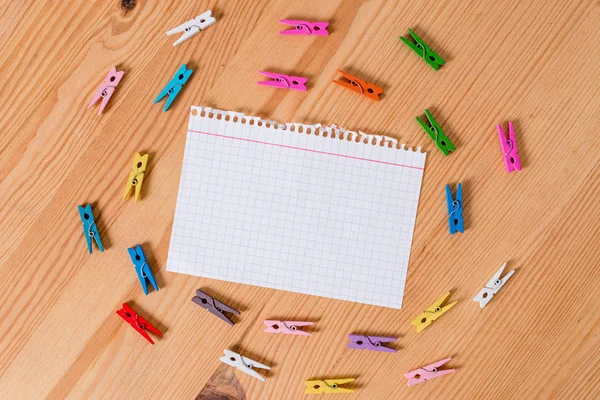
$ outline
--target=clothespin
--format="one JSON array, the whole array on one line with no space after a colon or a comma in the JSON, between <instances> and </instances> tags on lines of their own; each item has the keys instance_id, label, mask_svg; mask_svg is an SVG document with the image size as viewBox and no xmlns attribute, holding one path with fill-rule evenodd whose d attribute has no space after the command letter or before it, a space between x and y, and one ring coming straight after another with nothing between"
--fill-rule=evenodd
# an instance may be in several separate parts
<instances>
[{"instance_id":1,"label":"clothespin","mask_svg":"<svg viewBox=\"0 0 600 400\"><path fill-rule=\"evenodd\" d=\"M416 33L409 28L408 30L410 34L414 40L414 43L410 40L402 36L400 38L403 42L409 46L412 50L422 58L433 68L437 71L439 67L445 64L445 61L417 36Z\"/></svg>"},{"instance_id":2,"label":"clothespin","mask_svg":"<svg viewBox=\"0 0 600 400\"><path fill-rule=\"evenodd\" d=\"M500 277L507 264L508 263L504 263L488 282L484 288L480 290L478 294L474 297L473 301L479 302L480 309L483 309L493 297L508 280L512 276L515 271L513 270L509 271L502 279Z\"/></svg>"},{"instance_id":3,"label":"clothespin","mask_svg":"<svg viewBox=\"0 0 600 400\"><path fill-rule=\"evenodd\" d=\"M192 298L192 301L203 308L207 309L210 312L224 321L231 325L235 324L225 314L225 312L231 313L236 315L240 315L240 312L234 309L215 299L201 290L197 289L196 292L196 296Z\"/></svg>"},{"instance_id":4,"label":"clothespin","mask_svg":"<svg viewBox=\"0 0 600 400\"><path fill-rule=\"evenodd\" d=\"M322 36L326 36L330 33L326 30L330 22L313 22L298 20L280 20L280 23L293 26L295 28L286 30L280 31L280 35L305 35Z\"/></svg>"},{"instance_id":5,"label":"clothespin","mask_svg":"<svg viewBox=\"0 0 600 400\"><path fill-rule=\"evenodd\" d=\"M375 101L379 101L379 97L383 92L383 88L378 87L363 80L349 74L341 70L337 71L344 76L349 82L341 81L332 81L341 86L361 94Z\"/></svg>"},{"instance_id":6,"label":"clothespin","mask_svg":"<svg viewBox=\"0 0 600 400\"><path fill-rule=\"evenodd\" d=\"M411 322L411 325L416 326L418 332L420 332L445 313L457 303L457 301L441 307L442 304L450 294L448 291L439 298L429 307L422 313Z\"/></svg>"},{"instance_id":7,"label":"clothespin","mask_svg":"<svg viewBox=\"0 0 600 400\"><path fill-rule=\"evenodd\" d=\"M446 194L447 206L449 217L448 216L449 229L450 235L459 232L464 233L463 205L462 190L462 184L458 182L456 194L456 199L453 199L450 187L449 185L446 185Z\"/></svg>"},{"instance_id":8,"label":"clothespin","mask_svg":"<svg viewBox=\"0 0 600 400\"><path fill-rule=\"evenodd\" d=\"M212 17L212 12L213 11L209 10L196 17L166 32L166 35L170 36L179 33L183 33L177 41L172 46L177 46L197 34L201 31L207 28L216 22L216 18Z\"/></svg>"},{"instance_id":9,"label":"clothespin","mask_svg":"<svg viewBox=\"0 0 600 400\"><path fill-rule=\"evenodd\" d=\"M439 367L451 360L451 358L447 358L437 362L417 369L409 372L404 375L408 380L408 387L445 375L455 371L455 369L438 370L438 366Z\"/></svg>"},{"instance_id":10,"label":"clothespin","mask_svg":"<svg viewBox=\"0 0 600 400\"><path fill-rule=\"evenodd\" d=\"M298 327L305 326L309 326L315 324L312 322L290 321L268 320L263 321L267 327L264 332L273 333L278 333L296 335L312 336L312 334L298 329Z\"/></svg>"},{"instance_id":11,"label":"clothespin","mask_svg":"<svg viewBox=\"0 0 600 400\"><path fill-rule=\"evenodd\" d=\"M146 296L148 293L148 289L146 279L148 279L156 291L160 290L159 289L151 270L147 262L143 251L141 245L137 245L136 247L128 248L128 252L133 263L140 282L142 286L143 290Z\"/></svg>"},{"instance_id":12,"label":"clothespin","mask_svg":"<svg viewBox=\"0 0 600 400\"><path fill-rule=\"evenodd\" d=\"M347 346L348 348L361 350L365 349L373 351L386 352L396 353L395 349L383 346L382 347L382 343L391 342L395 341L398 339L393 337L369 336L361 335L349 334L348 337L350 341Z\"/></svg>"},{"instance_id":13,"label":"clothespin","mask_svg":"<svg viewBox=\"0 0 600 400\"><path fill-rule=\"evenodd\" d=\"M89 204L83 206L78 206L79 215L83 225L83 229L87 244L89 253L92 254L92 239L94 239L100 251L103 252L104 250L98 229L92 211L91 205Z\"/></svg>"},{"instance_id":14,"label":"clothespin","mask_svg":"<svg viewBox=\"0 0 600 400\"><path fill-rule=\"evenodd\" d=\"M520 158L518 152L516 143L513 122L508 122L509 135L507 140L505 133L502 128L501 124L497 124L498 135L500 140L502 151L504 155L504 160L507 172L517 171L521 170Z\"/></svg>"},{"instance_id":15,"label":"clothespin","mask_svg":"<svg viewBox=\"0 0 600 400\"><path fill-rule=\"evenodd\" d=\"M113 65L110 69L108 74L105 79L99 87L91 102L87 108L91 108L101 97L102 101L99 110L98 115L102 114L103 111L111 97L124 74L124 71L118 71L118 73Z\"/></svg>"},{"instance_id":16,"label":"clothespin","mask_svg":"<svg viewBox=\"0 0 600 400\"><path fill-rule=\"evenodd\" d=\"M147 166L149 155L145 154L143 157L140 153L136 153L133 160L132 169L129 175L125 192L123 196L123 200L127 199L132 188L135 187L135 202L138 202L142 187L143 180Z\"/></svg>"},{"instance_id":17,"label":"clothespin","mask_svg":"<svg viewBox=\"0 0 600 400\"><path fill-rule=\"evenodd\" d=\"M235 352L225 349L224 354L219 360L253 377L262 381L265 381L264 377L263 377L252 369L257 368L268 370L270 370L270 367L266 365L253 360L247 357L242 356Z\"/></svg>"},{"instance_id":18,"label":"clothespin","mask_svg":"<svg viewBox=\"0 0 600 400\"><path fill-rule=\"evenodd\" d=\"M346 379L339 379L317 380L309 380L304 382L307 387L305 390L305 394L324 394L329 393L333 394L338 393L351 393L355 391L352 389L338 387L341 385L348 383L354 382L356 380L353 378L348 378Z\"/></svg>"},{"instance_id":19,"label":"clothespin","mask_svg":"<svg viewBox=\"0 0 600 400\"><path fill-rule=\"evenodd\" d=\"M162 333L143 318L137 314L134 310L127 305L128 304L122 303L122 309L116 311L117 314L127 322L147 340L152 344L154 344L153 340L150 337L146 330L148 330L159 336L162 336Z\"/></svg>"},{"instance_id":20,"label":"clothespin","mask_svg":"<svg viewBox=\"0 0 600 400\"><path fill-rule=\"evenodd\" d=\"M452 142L450 140L444 133L440 126L433 117L431 113L426 109L425 114L429 122L429 123L423 122L419 117L415 117L417 121L425 131L430 138L431 138L442 153L446 156L451 152L456 149Z\"/></svg>"},{"instance_id":21,"label":"clothespin","mask_svg":"<svg viewBox=\"0 0 600 400\"><path fill-rule=\"evenodd\" d=\"M184 63L177 71L173 78L169 82L166 87L162 90L158 96L154 101L154 105L163 98L168 95L168 98L165 105L163 111L166 112L179 93L182 89L183 85L187 82L191 75L193 70L189 69L189 71Z\"/></svg>"},{"instance_id":22,"label":"clothespin","mask_svg":"<svg viewBox=\"0 0 600 400\"><path fill-rule=\"evenodd\" d=\"M307 78L292 76L281 74L263 71L258 72L263 75L274 79L275 80L263 81L256 82L260 85L269 86L279 88L285 88L293 90L302 91L306 91L307 89L305 85L308 79Z\"/></svg>"}]
</instances>

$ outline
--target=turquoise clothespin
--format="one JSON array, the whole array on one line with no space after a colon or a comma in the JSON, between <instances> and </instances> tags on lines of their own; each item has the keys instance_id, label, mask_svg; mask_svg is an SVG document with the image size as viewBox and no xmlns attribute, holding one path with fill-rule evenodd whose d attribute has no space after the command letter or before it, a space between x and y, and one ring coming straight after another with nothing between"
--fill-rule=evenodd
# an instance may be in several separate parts
<instances>
[{"instance_id":1,"label":"turquoise clothespin","mask_svg":"<svg viewBox=\"0 0 600 400\"><path fill-rule=\"evenodd\" d=\"M135 267L136 272L145 294L148 295L148 288L146 280L147 278L157 292L159 290L158 286L150 268L146 260L146 258L141 246L142 245L137 245L136 247L128 248L128 252L133 263Z\"/></svg>"},{"instance_id":2,"label":"turquoise clothespin","mask_svg":"<svg viewBox=\"0 0 600 400\"><path fill-rule=\"evenodd\" d=\"M83 225L83 229L87 244L89 253L92 254L92 239L95 240L100 251L103 252L104 250L99 233L92 211L91 205L89 204L83 206L78 206L79 215Z\"/></svg>"},{"instance_id":3,"label":"turquoise clothespin","mask_svg":"<svg viewBox=\"0 0 600 400\"><path fill-rule=\"evenodd\" d=\"M440 126L435 120L429 111L426 108L425 114L429 122L429 124L423 121L419 117L415 117L417 121L440 150L446 156L452 151L456 149L452 142L450 140L444 133Z\"/></svg>"},{"instance_id":4,"label":"turquoise clothespin","mask_svg":"<svg viewBox=\"0 0 600 400\"><path fill-rule=\"evenodd\" d=\"M407 45L416 53L422 58L433 68L437 71L439 67L445 64L445 61L426 44L409 28L408 30L413 39L414 39L415 43L406 38L402 36L399 38Z\"/></svg>"},{"instance_id":5,"label":"turquoise clothespin","mask_svg":"<svg viewBox=\"0 0 600 400\"><path fill-rule=\"evenodd\" d=\"M193 70L189 69L189 71L184 63L178 70L172 79L160 93L154 101L154 105L158 102L163 98L168 95L169 96L164 107L163 111L166 112L179 93L182 89L183 85L187 82L191 75Z\"/></svg>"}]
</instances>

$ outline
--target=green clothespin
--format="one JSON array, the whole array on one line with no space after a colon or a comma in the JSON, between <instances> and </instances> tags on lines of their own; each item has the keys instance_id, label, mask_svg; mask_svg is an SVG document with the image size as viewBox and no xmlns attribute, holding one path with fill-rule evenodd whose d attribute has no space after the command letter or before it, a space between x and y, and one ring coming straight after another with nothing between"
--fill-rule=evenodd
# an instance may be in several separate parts
<instances>
[{"instance_id":1,"label":"green clothespin","mask_svg":"<svg viewBox=\"0 0 600 400\"><path fill-rule=\"evenodd\" d=\"M422 58L433 68L437 71L439 67L445 64L445 61L426 44L409 28L408 30L410 35L414 38L415 43L406 38L402 36L399 38L407 45L416 53Z\"/></svg>"},{"instance_id":2,"label":"green clothespin","mask_svg":"<svg viewBox=\"0 0 600 400\"><path fill-rule=\"evenodd\" d=\"M444 133L440 126L435 120L430 112L426 108L425 114L429 122L429 124L423 121L419 117L415 117L417 121L425 131L429 137L433 140L442 153L446 156L452 151L456 149L452 142L450 140Z\"/></svg>"}]
</instances>

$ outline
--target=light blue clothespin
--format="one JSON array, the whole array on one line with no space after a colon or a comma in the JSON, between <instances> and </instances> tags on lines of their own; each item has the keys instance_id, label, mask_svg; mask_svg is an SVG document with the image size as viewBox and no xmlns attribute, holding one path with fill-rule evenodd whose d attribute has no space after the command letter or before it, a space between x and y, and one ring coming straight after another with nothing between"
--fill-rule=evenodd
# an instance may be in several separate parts
<instances>
[{"instance_id":1,"label":"light blue clothespin","mask_svg":"<svg viewBox=\"0 0 600 400\"><path fill-rule=\"evenodd\" d=\"M148 288L146 280L147 278L157 292L159 289L151 270L147 262L143 251L141 245L138 245L134 248L128 248L128 252L133 263L137 274L145 294L148 295Z\"/></svg>"},{"instance_id":2,"label":"light blue clothespin","mask_svg":"<svg viewBox=\"0 0 600 400\"><path fill-rule=\"evenodd\" d=\"M100 251L103 252L104 250L99 233L92 211L91 205L89 204L83 206L78 206L79 213L83 226L84 235L86 239L87 244L89 253L92 254L92 238L94 238Z\"/></svg>"},{"instance_id":3,"label":"light blue clothespin","mask_svg":"<svg viewBox=\"0 0 600 400\"><path fill-rule=\"evenodd\" d=\"M178 70L172 79L160 93L154 101L154 105L155 104L168 95L169 96L164 107L163 111L167 111L174 100L182 89L183 85L187 82L191 75L193 70L189 69L189 71L184 63Z\"/></svg>"},{"instance_id":4,"label":"light blue clothespin","mask_svg":"<svg viewBox=\"0 0 600 400\"><path fill-rule=\"evenodd\" d=\"M448 219L450 235L458 232L464 233L463 209L462 188L461 183L458 183L456 194L456 200L453 199L450 187L449 185L446 185L446 197L449 217Z\"/></svg>"}]
</instances>

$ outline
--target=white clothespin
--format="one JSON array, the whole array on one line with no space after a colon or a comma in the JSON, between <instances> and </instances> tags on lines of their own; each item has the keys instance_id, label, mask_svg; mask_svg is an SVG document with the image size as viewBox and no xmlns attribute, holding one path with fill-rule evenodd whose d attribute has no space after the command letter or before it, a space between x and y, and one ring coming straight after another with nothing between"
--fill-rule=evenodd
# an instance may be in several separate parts
<instances>
[{"instance_id":1,"label":"white clothespin","mask_svg":"<svg viewBox=\"0 0 600 400\"><path fill-rule=\"evenodd\" d=\"M202 30L207 28L216 22L216 19L212 15L212 11L208 10L195 18L184 23L172 29L165 34L169 36L179 33L183 33L181 37L172 45L177 46L198 33Z\"/></svg>"},{"instance_id":2,"label":"white clothespin","mask_svg":"<svg viewBox=\"0 0 600 400\"><path fill-rule=\"evenodd\" d=\"M270 370L270 367L266 365L250 359L232 351L225 349L224 352L224 356L219 360L253 377L262 381L266 381L263 377L255 371L254 372L253 368L258 368L263 369Z\"/></svg>"},{"instance_id":3,"label":"white clothespin","mask_svg":"<svg viewBox=\"0 0 600 400\"><path fill-rule=\"evenodd\" d=\"M500 277L507 263L504 263L499 269L487 283L485 287L474 297L473 301L479 302L480 308L484 308L487 304L492 298L508 280L513 274L515 270L512 270L506 274L502 279Z\"/></svg>"}]
</instances>

